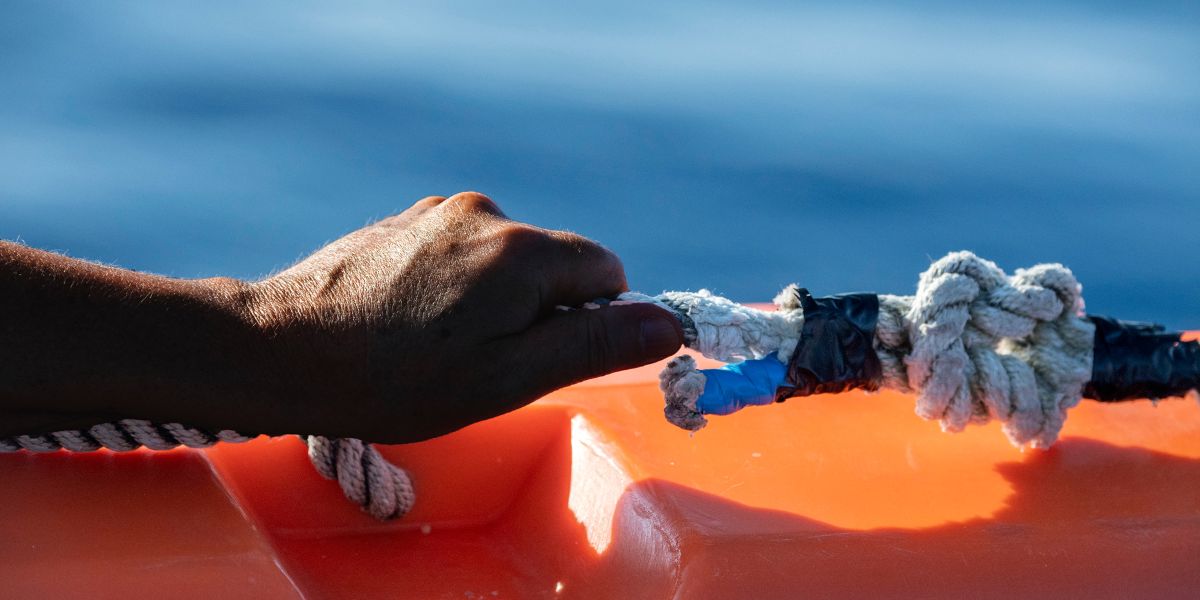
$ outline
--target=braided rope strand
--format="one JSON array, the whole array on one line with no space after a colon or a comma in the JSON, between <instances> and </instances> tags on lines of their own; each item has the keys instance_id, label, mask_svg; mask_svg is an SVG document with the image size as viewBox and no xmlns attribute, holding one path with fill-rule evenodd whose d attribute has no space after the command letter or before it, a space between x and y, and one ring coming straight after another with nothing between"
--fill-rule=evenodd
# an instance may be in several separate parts
<instances>
[{"instance_id":1,"label":"braided rope strand","mask_svg":"<svg viewBox=\"0 0 1200 600\"><path fill-rule=\"evenodd\" d=\"M401 517L409 511L415 502L415 492L410 478L407 472L388 461L376 448L357 439L347 438L328 438L321 436L300 436L307 445L309 457L317 471L325 478L337 481L347 498L378 519L387 520Z\"/></svg>"},{"instance_id":2,"label":"braided rope strand","mask_svg":"<svg viewBox=\"0 0 1200 600\"><path fill-rule=\"evenodd\" d=\"M399 518L408 512L415 502L415 494L410 477L406 471L388 461L376 448L357 439L314 436L299 436L307 444L309 457L319 474L338 483L346 497L371 515L382 520ZM113 423L102 423L85 430L67 430L44 435L24 435L0 439L0 452L13 452L24 450L35 452L53 452L61 450L76 452L91 452L103 448L117 452L127 452L142 447L160 451L173 449L181 445L191 448L207 448L219 442L245 442L253 439L229 429L213 433L176 423L158 425L146 420L124 419Z\"/></svg>"}]
</instances>

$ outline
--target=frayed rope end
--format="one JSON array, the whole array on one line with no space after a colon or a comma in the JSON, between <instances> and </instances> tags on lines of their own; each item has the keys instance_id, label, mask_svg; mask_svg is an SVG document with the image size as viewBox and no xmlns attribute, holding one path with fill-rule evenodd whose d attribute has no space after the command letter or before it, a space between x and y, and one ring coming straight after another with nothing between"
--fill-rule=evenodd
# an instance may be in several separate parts
<instances>
[{"instance_id":1,"label":"frayed rope end","mask_svg":"<svg viewBox=\"0 0 1200 600\"><path fill-rule=\"evenodd\" d=\"M697 409L697 401L705 388L706 376L697 369L696 361L690 356L682 355L671 360L659 375L660 387L666 400L664 412L667 421L681 428L694 432L702 428L707 424L707 420Z\"/></svg>"}]
</instances>

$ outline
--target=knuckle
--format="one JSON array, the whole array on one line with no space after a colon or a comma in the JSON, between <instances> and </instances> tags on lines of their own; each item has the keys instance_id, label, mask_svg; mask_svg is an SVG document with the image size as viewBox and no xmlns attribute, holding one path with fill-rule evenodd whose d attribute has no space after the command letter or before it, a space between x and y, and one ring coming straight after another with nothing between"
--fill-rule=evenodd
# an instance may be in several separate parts
<instances>
[{"instance_id":1,"label":"knuckle","mask_svg":"<svg viewBox=\"0 0 1200 600\"><path fill-rule=\"evenodd\" d=\"M497 204L485 195L477 192L468 191L459 193L452 196L445 200L444 204L454 207L465 212L480 212L499 216L503 214L500 210Z\"/></svg>"},{"instance_id":2,"label":"knuckle","mask_svg":"<svg viewBox=\"0 0 1200 600\"><path fill-rule=\"evenodd\" d=\"M417 201L414 205L415 208L432 208L437 206L446 201L446 198L442 196L428 196Z\"/></svg>"}]
</instances>

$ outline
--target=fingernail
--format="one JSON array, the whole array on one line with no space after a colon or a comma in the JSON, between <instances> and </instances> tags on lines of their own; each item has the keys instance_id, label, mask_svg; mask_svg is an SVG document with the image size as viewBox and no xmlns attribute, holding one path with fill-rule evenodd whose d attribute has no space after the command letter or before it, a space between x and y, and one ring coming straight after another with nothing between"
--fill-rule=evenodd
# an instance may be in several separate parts
<instances>
[{"instance_id":1,"label":"fingernail","mask_svg":"<svg viewBox=\"0 0 1200 600\"><path fill-rule=\"evenodd\" d=\"M679 329L668 317L651 317L642 321L640 329L641 343L643 351L647 357L663 357L672 353L680 347L682 340Z\"/></svg>"}]
</instances>

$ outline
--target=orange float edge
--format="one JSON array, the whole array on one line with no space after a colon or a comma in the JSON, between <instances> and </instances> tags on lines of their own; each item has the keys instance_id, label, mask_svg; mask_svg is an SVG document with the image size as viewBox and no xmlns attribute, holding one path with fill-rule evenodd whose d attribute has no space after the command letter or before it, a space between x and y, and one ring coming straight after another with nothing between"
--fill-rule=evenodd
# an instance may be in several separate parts
<instances>
[{"instance_id":1,"label":"orange float edge","mask_svg":"<svg viewBox=\"0 0 1200 600\"><path fill-rule=\"evenodd\" d=\"M1182 400L1104 405L1086 401L1071 412L1061 442L1048 451L1015 451L994 424L951 435L912 415L912 399L891 392L811 397L713 419L707 428L692 436L663 421L655 365L600 378L555 393L523 409L428 442L382 448L388 457L411 471L419 496L414 512L398 522L379 523L345 501L335 483L319 478L296 438L275 438L195 450L0 455L0 597L120 597L153 593L178 598L622 598L959 597L1086 596L1096 598L1186 596L1200 588L1200 407Z\"/></svg>"}]
</instances>

